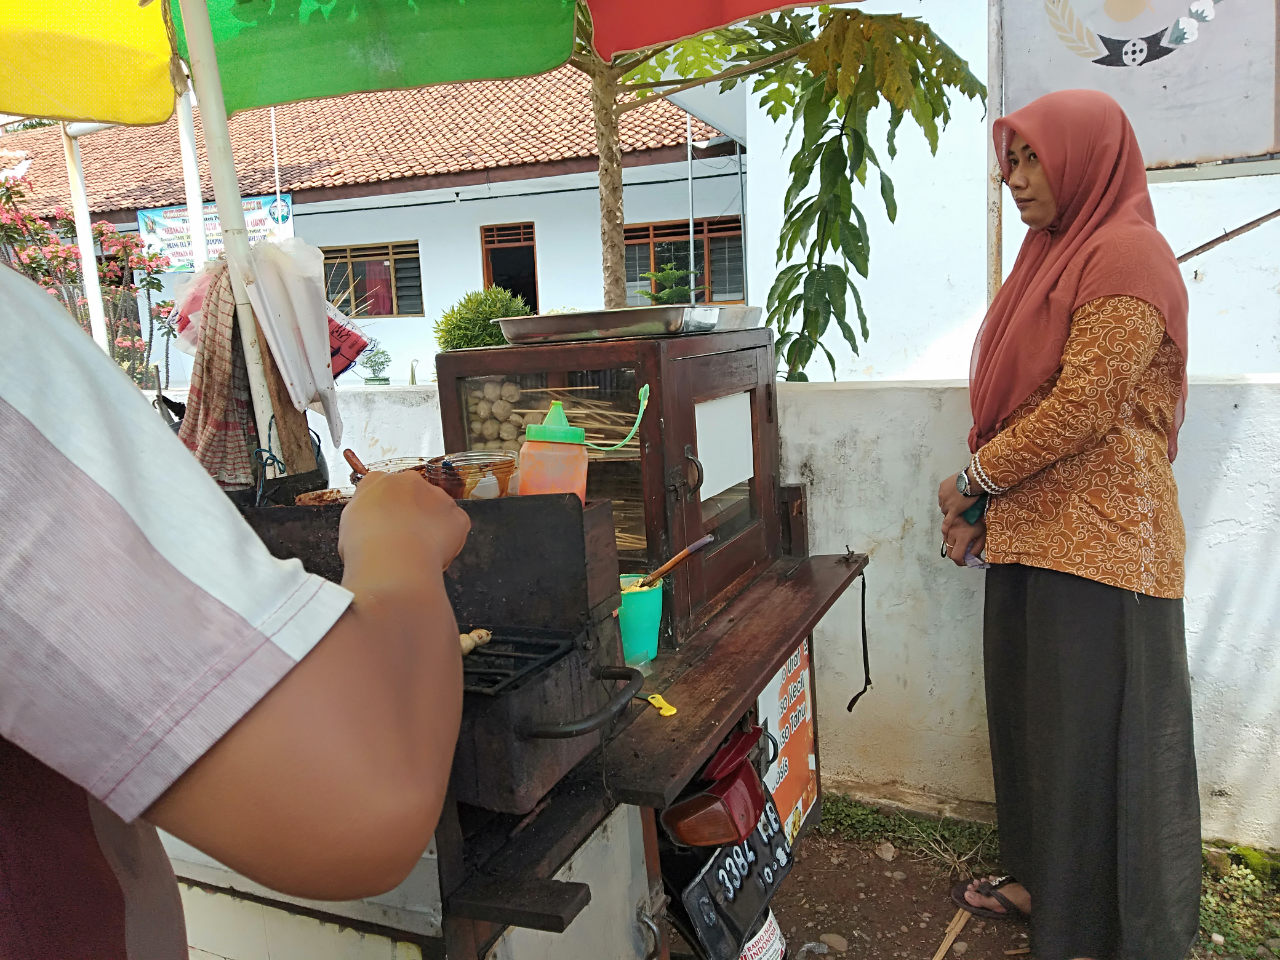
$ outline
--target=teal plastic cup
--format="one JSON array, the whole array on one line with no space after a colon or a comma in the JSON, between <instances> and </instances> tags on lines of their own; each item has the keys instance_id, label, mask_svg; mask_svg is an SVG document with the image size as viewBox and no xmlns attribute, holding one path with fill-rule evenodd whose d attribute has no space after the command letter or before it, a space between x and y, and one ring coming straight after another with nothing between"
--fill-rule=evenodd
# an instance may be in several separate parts
<instances>
[{"instance_id":1,"label":"teal plastic cup","mask_svg":"<svg viewBox=\"0 0 1280 960\"><path fill-rule=\"evenodd\" d=\"M647 589L622 593L622 604L619 615L625 664L632 666L652 660L657 653L659 631L662 613L662 579ZM622 588L635 581L642 579L642 575L622 575L619 580Z\"/></svg>"}]
</instances>

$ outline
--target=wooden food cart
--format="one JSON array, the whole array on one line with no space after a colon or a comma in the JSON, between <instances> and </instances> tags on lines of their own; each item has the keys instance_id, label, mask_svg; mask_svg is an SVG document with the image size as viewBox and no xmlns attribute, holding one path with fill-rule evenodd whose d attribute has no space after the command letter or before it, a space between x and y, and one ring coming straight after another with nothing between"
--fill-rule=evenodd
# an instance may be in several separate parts
<instances>
[{"instance_id":1,"label":"wooden food cart","mask_svg":"<svg viewBox=\"0 0 1280 960\"><path fill-rule=\"evenodd\" d=\"M423 956L454 960L669 957L660 916L673 891L663 889L658 818L745 716L764 726L779 747L766 776L790 843L821 814L811 634L816 624L867 564L863 554L808 556L803 490L780 487L772 331L748 329L692 335L487 348L446 353L436 358L446 449L464 450L490 442L473 425L486 391L513 398L497 411L526 423L555 398L600 447L622 442L636 418L640 386L650 387L649 407L634 438L615 450L590 451L586 508L572 494L463 502L474 523L467 546L445 576L461 629L484 624L494 630L493 648L527 660L543 649L553 653L494 694L468 673L463 726L448 800L432 848L406 884L384 897L345 905L295 902L175 853L179 875L211 892L268 899L281 908L417 947ZM644 677L624 664L616 614L620 602L618 574L653 569L709 532L716 540L667 579L660 650ZM285 507L246 512L275 554L299 557L313 571L337 580L337 507ZM666 717L634 694L660 693L678 712Z\"/></svg>"}]
</instances>

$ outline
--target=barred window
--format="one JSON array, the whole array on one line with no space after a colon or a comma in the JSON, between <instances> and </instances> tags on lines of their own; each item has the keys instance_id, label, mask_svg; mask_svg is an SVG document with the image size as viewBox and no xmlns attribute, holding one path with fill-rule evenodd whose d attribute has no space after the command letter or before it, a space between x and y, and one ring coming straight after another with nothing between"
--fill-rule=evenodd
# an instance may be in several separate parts
<instances>
[{"instance_id":1,"label":"barred window","mask_svg":"<svg viewBox=\"0 0 1280 960\"><path fill-rule=\"evenodd\" d=\"M705 287L695 293L697 302L731 303L744 301L744 270L741 219L736 216L694 220L694 276L690 282L690 286ZM629 226L625 228L626 256L627 305L646 305L649 301L638 291L645 290L656 292L656 282L643 279L641 275L673 262L677 269L689 270L689 221L684 220Z\"/></svg>"},{"instance_id":2,"label":"barred window","mask_svg":"<svg viewBox=\"0 0 1280 960\"><path fill-rule=\"evenodd\" d=\"M424 308L418 242L412 242L350 247L322 247L328 300L350 317L424 316Z\"/></svg>"}]
</instances>

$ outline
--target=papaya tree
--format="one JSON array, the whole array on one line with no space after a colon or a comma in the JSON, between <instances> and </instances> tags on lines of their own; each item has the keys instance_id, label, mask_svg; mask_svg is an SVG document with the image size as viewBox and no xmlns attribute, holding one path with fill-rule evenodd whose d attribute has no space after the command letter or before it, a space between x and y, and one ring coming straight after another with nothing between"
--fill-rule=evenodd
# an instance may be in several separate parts
<instances>
[{"instance_id":1,"label":"papaya tree","mask_svg":"<svg viewBox=\"0 0 1280 960\"><path fill-rule=\"evenodd\" d=\"M895 190L868 135L868 116L883 103L891 110L885 151L890 160L896 153L896 135L904 119L911 118L936 154L939 132L950 121L951 94L985 98L985 88L962 60L920 18L827 8L762 16L705 36L602 60L594 50L589 8L578 0L575 51L570 63L589 76L598 152L605 308L626 306L624 220L619 118L657 95L668 95L705 84L720 83L722 91L747 80L772 120L791 116L791 136L801 135L783 202L784 220L777 256L782 268L768 296L768 322L778 330L778 355L787 379L807 380L804 369L817 350L824 352L835 374L834 358L822 341L832 321L855 352L869 334L868 322L850 268L865 279L869 273L870 237L854 191L866 188L869 168L876 167L879 192L891 222L896 216ZM861 331L847 321L847 294L852 295ZM818 188L809 189L817 170Z\"/></svg>"}]
</instances>

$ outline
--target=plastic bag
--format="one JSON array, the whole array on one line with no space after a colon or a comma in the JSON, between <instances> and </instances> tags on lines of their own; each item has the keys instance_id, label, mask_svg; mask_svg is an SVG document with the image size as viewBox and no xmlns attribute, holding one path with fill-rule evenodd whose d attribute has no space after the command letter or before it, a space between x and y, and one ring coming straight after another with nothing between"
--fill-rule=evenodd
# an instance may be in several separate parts
<instances>
[{"instance_id":1,"label":"plastic bag","mask_svg":"<svg viewBox=\"0 0 1280 960\"><path fill-rule=\"evenodd\" d=\"M327 310L332 374L335 378L352 366L369 345L360 328L332 304L328 302Z\"/></svg>"},{"instance_id":2,"label":"plastic bag","mask_svg":"<svg viewBox=\"0 0 1280 960\"><path fill-rule=\"evenodd\" d=\"M199 338L200 319L202 315L204 298L217 272L225 265L215 261L211 261L202 266L188 279L180 284L176 291L175 306L168 319L173 320L176 333L175 342L176 349L194 358Z\"/></svg>"},{"instance_id":3,"label":"plastic bag","mask_svg":"<svg viewBox=\"0 0 1280 960\"><path fill-rule=\"evenodd\" d=\"M246 284L253 308L294 405L301 412L309 406L326 416L334 446L340 444L342 431L331 359L329 305L325 296L322 251L295 237L276 243L264 241L252 246L250 253L252 282Z\"/></svg>"}]
</instances>

